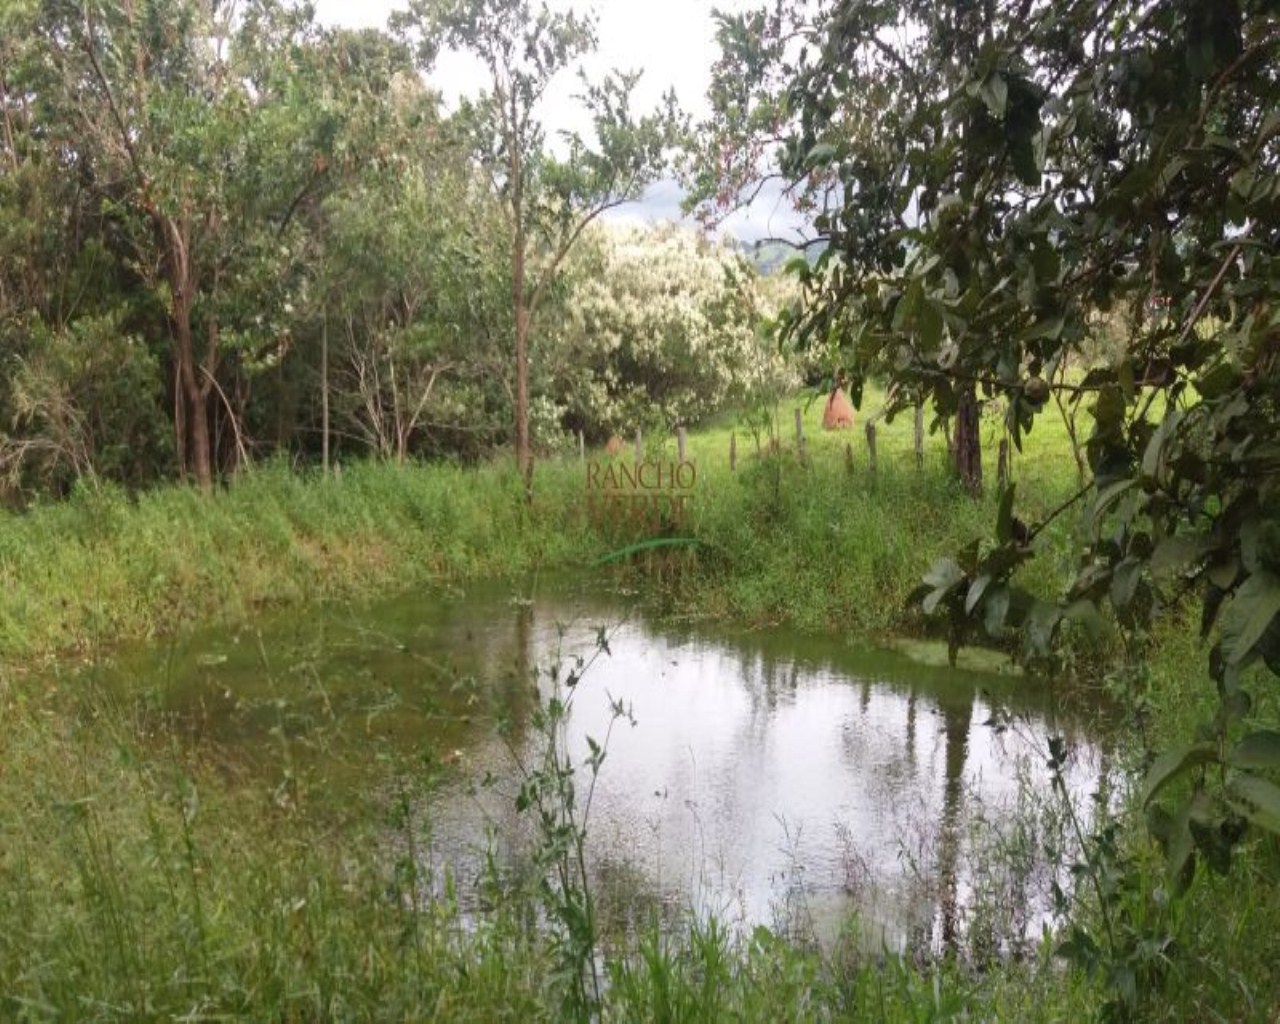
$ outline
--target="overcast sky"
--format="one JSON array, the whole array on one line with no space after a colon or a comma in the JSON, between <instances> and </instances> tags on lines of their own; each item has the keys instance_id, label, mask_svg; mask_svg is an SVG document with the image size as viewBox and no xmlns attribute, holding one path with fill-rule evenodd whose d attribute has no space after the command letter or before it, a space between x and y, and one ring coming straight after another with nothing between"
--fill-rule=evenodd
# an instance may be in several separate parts
<instances>
[{"instance_id":1,"label":"overcast sky","mask_svg":"<svg viewBox=\"0 0 1280 1024\"><path fill-rule=\"evenodd\" d=\"M682 108L699 120L707 115L706 95L711 66L717 55L712 8L737 11L759 5L753 0L598 0L592 4L553 0L552 6L594 11L598 17L599 50L587 61L586 70L595 79L611 68L644 71L632 107L639 113L652 108L667 89L674 89ZM750 210L729 218L724 227L740 239L749 240L763 236L787 234L796 220L775 192L758 200ZM391 11L403 3L396 0L314 0L320 22L358 27L384 27ZM479 64L461 54L442 54L430 79L451 105L459 96L477 93L487 82ZM548 92L540 114L550 137L562 130L586 131L587 126L573 97L577 84L576 75L565 71ZM650 220L679 217L680 192L675 182L662 182L653 187L642 203L625 206L614 213L614 220Z\"/></svg>"}]
</instances>

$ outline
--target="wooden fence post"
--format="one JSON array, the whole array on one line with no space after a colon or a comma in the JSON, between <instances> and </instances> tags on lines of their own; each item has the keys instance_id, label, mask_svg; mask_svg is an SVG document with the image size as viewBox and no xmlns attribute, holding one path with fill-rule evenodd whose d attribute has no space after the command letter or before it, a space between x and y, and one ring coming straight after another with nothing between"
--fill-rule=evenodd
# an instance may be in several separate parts
<instances>
[{"instance_id":1,"label":"wooden fence post","mask_svg":"<svg viewBox=\"0 0 1280 1024\"><path fill-rule=\"evenodd\" d=\"M737 457L736 444L736 433L731 432L729 451L729 465L731 472L736 470L736 461Z\"/></svg>"},{"instance_id":2,"label":"wooden fence post","mask_svg":"<svg viewBox=\"0 0 1280 1024\"><path fill-rule=\"evenodd\" d=\"M795 428L798 454L803 458L805 451L805 443L803 433L803 416L802 409L798 407L795 410Z\"/></svg>"},{"instance_id":3,"label":"wooden fence post","mask_svg":"<svg viewBox=\"0 0 1280 1024\"><path fill-rule=\"evenodd\" d=\"M686 431L684 426L679 426L677 430L678 461L683 464L686 460Z\"/></svg>"},{"instance_id":4,"label":"wooden fence post","mask_svg":"<svg viewBox=\"0 0 1280 1024\"><path fill-rule=\"evenodd\" d=\"M997 475L998 485L1000 489L1004 489L1007 485L1009 481L1009 459L1010 453L1008 439L1003 437L999 442L998 453L998 460Z\"/></svg>"},{"instance_id":5,"label":"wooden fence post","mask_svg":"<svg viewBox=\"0 0 1280 1024\"><path fill-rule=\"evenodd\" d=\"M917 403L915 409L914 442L915 459L917 470L923 469L924 461L924 409L922 403Z\"/></svg>"},{"instance_id":6,"label":"wooden fence post","mask_svg":"<svg viewBox=\"0 0 1280 1024\"><path fill-rule=\"evenodd\" d=\"M636 463L641 463L644 459L644 453L642 431L637 427L635 438L635 459Z\"/></svg>"},{"instance_id":7,"label":"wooden fence post","mask_svg":"<svg viewBox=\"0 0 1280 1024\"><path fill-rule=\"evenodd\" d=\"M585 432L580 430L578 436L579 444L580 460L584 462L586 461L585 445Z\"/></svg>"},{"instance_id":8,"label":"wooden fence post","mask_svg":"<svg viewBox=\"0 0 1280 1024\"><path fill-rule=\"evenodd\" d=\"M853 447L851 442L846 442L845 453L845 465L847 473L852 476L855 470L855 460Z\"/></svg>"},{"instance_id":9,"label":"wooden fence post","mask_svg":"<svg viewBox=\"0 0 1280 1024\"><path fill-rule=\"evenodd\" d=\"M874 421L869 421L866 426L866 432L869 454L869 468L872 473L876 473L877 467L876 428Z\"/></svg>"}]
</instances>

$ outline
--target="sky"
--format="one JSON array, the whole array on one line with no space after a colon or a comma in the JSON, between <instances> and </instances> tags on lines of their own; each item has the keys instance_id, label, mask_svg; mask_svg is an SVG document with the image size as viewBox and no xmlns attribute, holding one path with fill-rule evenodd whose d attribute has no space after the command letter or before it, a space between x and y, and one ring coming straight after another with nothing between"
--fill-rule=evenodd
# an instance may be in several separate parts
<instances>
[{"instance_id":1,"label":"sky","mask_svg":"<svg viewBox=\"0 0 1280 1024\"><path fill-rule=\"evenodd\" d=\"M758 5L752 0L596 0L595 4L573 3L578 11L593 10L597 17L598 51L586 61L585 71L595 79L611 68L643 71L633 102L633 111L642 112L653 108L668 89L674 89L681 107L699 121L708 115L706 96L711 66L718 54L712 8L738 12ZM746 242L767 236L793 236L796 219L776 191L760 197L750 209L730 216L721 228ZM404 0L314 0L320 23L353 27L383 27L392 11ZM440 57L430 79L449 104L480 91L487 84L482 67L466 55L448 52ZM564 72L545 96L540 114L549 138L564 130L588 131L573 95L578 84L576 74ZM662 181L653 186L642 202L623 206L611 214L614 221L647 222L680 217L681 191L675 181ZM569 7L567 0L553 0L552 6Z\"/></svg>"}]
</instances>

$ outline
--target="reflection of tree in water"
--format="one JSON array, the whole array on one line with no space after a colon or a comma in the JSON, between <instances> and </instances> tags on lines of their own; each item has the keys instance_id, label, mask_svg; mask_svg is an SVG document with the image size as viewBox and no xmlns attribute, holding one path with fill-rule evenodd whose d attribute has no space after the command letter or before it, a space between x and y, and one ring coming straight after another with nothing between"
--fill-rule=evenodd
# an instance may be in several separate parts
<instances>
[{"instance_id":1,"label":"reflection of tree in water","mask_svg":"<svg viewBox=\"0 0 1280 1024\"><path fill-rule=\"evenodd\" d=\"M973 705L972 701L966 706L943 702L941 709L945 747L944 795L937 861L941 939L942 950L949 952L956 951L959 937L958 864L960 849L964 769L967 756Z\"/></svg>"},{"instance_id":2,"label":"reflection of tree in water","mask_svg":"<svg viewBox=\"0 0 1280 1024\"><path fill-rule=\"evenodd\" d=\"M745 649L740 650L736 659L739 678L742 680L752 707L753 716L762 709L769 713L776 712L781 697L787 700L793 699L799 684L800 665L794 658L777 655L767 648L756 651Z\"/></svg>"},{"instance_id":3,"label":"reflection of tree in water","mask_svg":"<svg viewBox=\"0 0 1280 1024\"><path fill-rule=\"evenodd\" d=\"M536 691L535 672L537 668L534 649L534 608L532 602L520 602L514 617L514 655L509 662L510 668L500 673L497 683L498 699L496 703L504 727L508 730L509 741L518 749L524 745L524 732L533 695Z\"/></svg>"},{"instance_id":4,"label":"reflection of tree in water","mask_svg":"<svg viewBox=\"0 0 1280 1024\"><path fill-rule=\"evenodd\" d=\"M955 694L920 693L917 687L882 689L865 676L860 680L858 710L844 725L841 742L843 758L853 771L866 778L867 788L888 845L897 844L896 861L907 866L905 905L917 907L924 915L923 919L900 907L896 913L916 918L908 927L908 945L919 950L930 948L954 949L960 938L962 910L959 889L965 821L965 777L976 692ZM941 801L936 803L932 782L938 775L919 763L921 711L927 712L924 722L932 722L937 715L942 742ZM881 884L889 884L889 862L883 861ZM916 793L920 800L903 802L907 793ZM894 852L885 848L880 856Z\"/></svg>"}]
</instances>

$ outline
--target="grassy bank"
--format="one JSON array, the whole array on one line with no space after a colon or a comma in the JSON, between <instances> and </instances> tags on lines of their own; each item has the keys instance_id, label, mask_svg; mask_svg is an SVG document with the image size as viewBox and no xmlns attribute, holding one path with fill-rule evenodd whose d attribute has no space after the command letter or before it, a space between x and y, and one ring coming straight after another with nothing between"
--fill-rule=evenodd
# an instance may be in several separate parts
<instances>
[{"instance_id":1,"label":"grassy bank","mask_svg":"<svg viewBox=\"0 0 1280 1024\"><path fill-rule=\"evenodd\" d=\"M0 1019L353 1019L560 1020L573 1015L563 958L534 891L491 890L482 914L460 906L446 880L426 876L418 853L430 830L423 807L440 750L412 759L371 741L367 761L378 773L366 808L331 807L305 777L284 775L266 784L235 765L198 753L157 718L145 692L123 701L15 683L10 670L51 657L215 622L245 620L266 606L291 607L438 582L588 567L626 540L587 516L584 465L573 457L539 464L532 508L508 465L475 468L351 465L335 480L267 466L207 499L178 487L130 498L109 488L84 488L67 504L0 516L0 685L0 811ZM601 961L607 978L600 1015L605 1020L1077 1020L1098 1018L1116 990L1115 967L1140 966L1140 1017L1173 1020L1271 1020L1280 1005L1278 851L1270 840L1245 844L1228 879L1203 874L1187 898L1174 899L1132 796L1116 818L1124 891L1111 910L1120 930L1116 955L1088 974L1055 959L1053 938L1025 961L976 962L867 956L854 941L827 951L762 930L744 937L702 921L659 933L656 925L611 938ZM878 467L870 471L862 431L824 436L808 408L804 456L787 444L774 456L731 420L688 439L699 472L690 519L668 531L697 538L700 547L641 555L619 570L675 612L766 624L780 621L869 638L919 626L904 602L931 561L990 531L995 499L969 499L950 482L936 436L916 468L910 421L878 425ZM1118 676L1110 684L1154 747L1181 743L1216 706L1193 623L1171 622L1154 641L1137 680ZM1046 421L1014 462L1021 515L1032 520L1073 491L1075 470L1061 429ZM1028 584L1047 595L1062 587L1073 551L1069 522L1049 532ZM1087 900L1072 918L1101 937L1105 924ZM1277 721L1276 696L1256 689L1258 721ZM650 456L674 458L675 441L650 442ZM990 472L997 427L986 426ZM736 434L737 467L729 469L730 436Z\"/></svg>"},{"instance_id":2,"label":"grassy bank","mask_svg":"<svg viewBox=\"0 0 1280 1024\"><path fill-rule=\"evenodd\" d=\"M248 474L208 499L188 488L169 487L130 499L114 488L85 486L66 504L0 515L0 659L12 661L183 629L195 623L242 620L266 606L286 606L469 577L522 574L540 566L575 563L592 555L581 531L565 527L579 511L581 484L564 471L542 474L537 508L525 509L514 471L499 465L470 470L446 466L400 467L369 463L348 466L336 480L294 473L279 465Z\"/></svg>"},{"instance_id":3,"label":"grassy bank","mask_svg":"<svg viewBox=\"0 0 1280 1024\"><path fill-rule=\"evenodd\" d=\"M575 457L539 463L534 504L526 507L514 468L505 460L481 467L350 465L335 479L273 465L244 475L208 499L185 487L168 487L131 498L111 486L83 485L70 501L18 514L0 511L0 667L217 622L242 621L267 606L287 606L481 577L520 578L536 570L585 568L638 535L601 528L588 515L586 467ZM869 469L861 431L822 434L818 405L807 407L805 455L798 458L793 438L777 455L759 454L750 433L729 423L691 437L689 456L699 467L689 519L668 531L695 536L706 545L694 571L667 593L683 612L764 624L783 620L865 636L885 635L908 622L905 599L933 558L987 532L994 517L993 499L974 502L948 480L941 437L929 437L924 468L915 469L910 422L879 423L878 469ZM1059 456L1042 457L1059 438L1033 442L1016 467L1034 511L1069 487ZM1035 567L1050 591L1064 566L1051 557ZM675 459L675 439L649 444L649 458ZM736 434L739 459L730 470L730 434ZM859 445L850 467L845 446ZM994 453L995 422L986 431Z\"/></svg>"}]
</instances>

